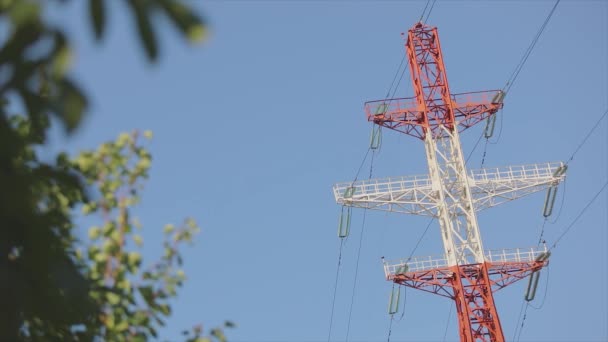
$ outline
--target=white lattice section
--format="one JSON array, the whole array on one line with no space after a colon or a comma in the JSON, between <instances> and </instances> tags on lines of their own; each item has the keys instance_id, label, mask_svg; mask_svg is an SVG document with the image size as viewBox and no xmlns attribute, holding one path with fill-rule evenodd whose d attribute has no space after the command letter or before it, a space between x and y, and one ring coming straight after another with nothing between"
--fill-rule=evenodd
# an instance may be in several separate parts
<instances>
[{"instance_id":1,"label":"white lattice section","mask_svg":"<svg viewBox=\"0 0 608 342\"><path fill-rule=\"evenodd\" d=\"M435 201L431 196L432 192L431 181L427 175L421 175L417 176L407 176L365 180L352 183L342 183L336 184L333 188L334 193L337 203L357 207L415 214L424 214L426 210L430 210L436 207Z\"/></svg>"},{"instance_id":2,"label":"white lattice section","mask_svg":"<svg viewBox=\"0 0 608 342\"><path fill-rule=\"evenodd\" d=\"M349 183L340 183L333 186L334 195L337 203L349 206L412 214L435 216L437 206L429 175L419 175L366 180ZM564 173L555 175L558 168L563 167L563 163L559 162L536 164L472 170L468 173L468 180L476 210L481 210L537 192L559 183L565 177ZM454 189L460 188L454 179L451 184ZM450 184L448 179L446 184Z\"/></svg>"},{"instance_id":3,"label":"white lattice section","mask_svg":"<svg viewBox=\"0 0 608 342\"><path fill-rule=\"evenodd\" d=\"M475 204L476 210L482 210L509 201L516 199L535 192L543 190L552 185L556 185L564 179L566 173L556 174L557 168L562 168L564 164L560 162L547 163L496 168L473 170L469 171L471 189Z\"/></svg>"},{"instance_id":4,"label":"white lattice section","mask_svg":"<svg viewBox=\"0 0 608 342\"><path fill-rule=\"evenodd\" d=\"M402 274L408 272L417 272L440 268L448 267L447 259L443 256L429 256L425 257L416 257L409 259L405 259L394 261L384 261L384 268L386 279L392 279L395 274ZM546 245L541 247L519 248L513 249L491 250L485 251L484 255L485 261L492 262L531 262L536 260L547 251Z\"/></svg>"}]
</instances>

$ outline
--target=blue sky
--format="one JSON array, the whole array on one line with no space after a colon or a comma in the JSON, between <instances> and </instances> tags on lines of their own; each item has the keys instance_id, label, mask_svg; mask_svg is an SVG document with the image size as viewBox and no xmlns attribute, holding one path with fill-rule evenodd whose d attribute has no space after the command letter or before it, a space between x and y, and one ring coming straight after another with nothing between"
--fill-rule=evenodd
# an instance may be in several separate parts
<instances>
[{"instance_id":1,"label":"blue sky","mask_svg":"<svg viewBox=\"0 0 608 342\"><path fill-rule=\"evenodd\" d=\"M90 149L124 131L149 128L155 135L150 147L154 160L143 202L135 211L145 227L146 256L160 253L161 226L193 216L203 228L194 247L186 249L186 272L189 278L174 306L174 313L162 335L175 340L182 330L200 322L209 328L229 318L239 327L227 332L231 341L326 341L339 245L336 233L339 211L330 189L333 183L352 180L368 146L370 126L363 113L363 102L384 97L404 53L402 34L418 20L426 1L189 1L205 15L211 28L208 42L191 49L165 21L161 23L162 54L158 66L147 63L123 7L114 4L107 38L102 45L93 44L84 2L54 11L51 16L73 34L75 53L73 76L91 93L92 111L80 130L70 138L56 134L48 151ZM497 143L488 145L485 167L551 161L566 161L608 106L608 3L601 1L569 1L562 1L507 98L500 122L502 133ZM522 341L603 341L608 339L607 257L608 193L603 193L554 250L549 269L543 271L535 306L546 296L541 310L529 309L521 337ZM438 27L452 92L501 89L554 3L550 1L437 1L428 23ZM368 211L366 220L349 335L351 341L386 341L389 319L386 308L391 284L384 280L380 257L394 258L408 257L426 226L427 218ZM571 162L566 183L559 188L558 205L565 195L563 207L545 226L545 238L551 244L606 181L608 172L608 120L604 120ZM486 249L535 246L541 225L544 194L537 194L479 213L479 222ZM448 323L451 302L444 298L408 289L405 318L393 324L391 341L441 341L447 324L447 340L458 339L454 309ZM383 146L374 163L373 177L427 173L423 145L419 140L385 130ZM345 340L363 211L354 210L351 236L345 245L337 293L332 340ZM523 280L495 294L505 336L512 340L518 320L525 284ZM438 225L434 222L415 255L441 254ZM471 151L484 125L479 125L461 134L465 155ZM412 96L411 83L407 72L395 96ZM480 167L483 145L473 153L469 166ZM362 173L369 173L369 162Z\"/></svg>"}]
</instances>

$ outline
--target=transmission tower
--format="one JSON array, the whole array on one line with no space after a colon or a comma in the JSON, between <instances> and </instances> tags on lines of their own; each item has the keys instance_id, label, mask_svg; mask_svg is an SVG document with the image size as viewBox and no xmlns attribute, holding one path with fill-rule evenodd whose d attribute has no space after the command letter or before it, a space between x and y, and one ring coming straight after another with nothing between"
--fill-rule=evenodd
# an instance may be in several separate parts
<instances>
[{"instance_id":1,"label":"transmission tower","mask_svg":"<svg viewBox=\"0 0 608 342\"><path fill-rule=\"evenodd\" d=\"M549 253L544 245L536 247L484 251L476 212L547 188L545 214L550 213L547 203L553 204L557 186L565 176L566 166L561 162L471 170L467 171L459 137L460 132L494 115L503 105L504 92L500 91L485 91L457 94L452 94L449 87L437 29L418 22L407 33L406 50L415 97L377 100L365 103L367 119L377 125L421 139L424 143L429 175L383 178L336 184L333 189L337 203L346 206L435 217L439 224L445 254L434 257L417 257L394 261L383 261L386 279L395 283L450 298L456 303L460 341L505 341L494 299L493 293L530 275L529 291L538 284L538 271L548 264ZM526 299L534 298L529 292Z\"/></svg>"}]
</instances>

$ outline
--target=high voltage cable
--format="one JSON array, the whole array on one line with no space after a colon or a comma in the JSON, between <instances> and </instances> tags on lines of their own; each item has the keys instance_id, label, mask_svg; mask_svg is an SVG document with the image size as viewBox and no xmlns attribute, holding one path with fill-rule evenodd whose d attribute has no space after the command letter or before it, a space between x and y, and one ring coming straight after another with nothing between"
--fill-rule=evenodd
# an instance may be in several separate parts
<instances>
[{"instance_id":1,"label":"high voltage cable","mask_svg":"<svg viewBox=\"0 0 608 342\"><path fill-rule=\"evenodd\" d=\"M503 91L507 94L514 83L535 46L547 25L553 14L557 6L561 0L557 0L550 12L531 43L524 54L522 58L512 73L504 87L503 86Z\"/></svg>"},{"instance_id":2,"label":"high voltage cable","mask_svg":"<svg viewBox=\"0 0 608 342\"><path fill-rule=\"evenodd\" d=\"M348 341L350 330L352 314L354 304L354 300L356 292L356 287L358 278L358 274L360 258L363 238L365 230L365 224L366 218L367 208L365 208L363 214L360 239L359 240L356 263L354 280L349 311L348 321L347 326L346 341ZM373 165L375 153L375 149L372 153L370 164L370 168L369 175L368 179L372 179Z\"/></svg>"},{"instance_id":3,"label":"high voltage cable","mask_svg":"<svg viewBox=\"0 0 608 342\"><path fill-rule=\"evenodd\" d=\"M509 77L505 85L502 90L506 95L510 90L530 55L545 29L559 3L562 0L557 0L553 7L530 44L524 53L524 54ZM503 124L503 118L501 114L500 128L498 138L491 144L497 144L502 134ZM486 148L490 138L486 138L485 146Z\"/></svg>"},{"instance_id":4,"label":"high voltage cable","mask_svg":"<svg viewBox=\"0 0 608 342\"><path fill-rule=\"evenodd\" d=\"M519 341L521 336L526 318L528 306L539 311L544 305L548 291L549 275L549 269L547 266L547 277L545 285L545 290L541 304L537 307L527 303L524 311L524 302L522 299L522 307L518 316L518 323L514 335L514 341ZM606 188L608 184L608 180L583 208L575 218L558 237L548 251L555 249L558 243L570 230L583 215L593 203ZM583 140L572 154L566 164L573 160L574 157L586 142L608 113L607 109L587 134ZM521 326L519 326L519 322L522 317L522 310L523 312L523 318L521 321ZM542 240L542 230L539 239L539 243ZM547 220L543 221L543 231L544 229L544 225ZM565 194L565 192L562 201L562 207ZM561 213L561 205L560 207L560 215Z\"/></svg>"},{"instance_id":5,"label":"high voltage cable","mask_svg":"<svg viewBox=\"0 0 608 342\"><path fill-rule=\"evenodd\" d=\"M522 299L522 303L520 307L520 313L519 311L517 322L515 326L515 330L513 336L513 341L516 341L517 333L519 329L519 326L522 315L524 308L525 301L526 300Z\"/></svg>"},{"instance_id":6,"label":"high voltage cable","mask_svg":"<svg viewBox=\"0 0 608 342\"><path fill-rule=\"evenodd\" d=\"M389 97L390 94L392 89L393 89L393 85L394 85L400 70L405 60L406 55L404 54L402 58L396 73L395 74L392 81L390 86L387 92L386 97ZM404 73L407 68L407 63L404 70ZM399 86L397 85L395 88L396 88ZM400 83L401 79L399 82ZM403 76L403 73L402 74Z\"/></svg>"},{"instance_id":7,"label":"high voltage cable","mask_svg":"<svg viewBox=\"0 0 608 342\"><path fill-rule=\"evenodd\" d=\"M329 327L328 338L328 342L330 342L333 323L334 310L335 306L336 296L338 283L340 266L341 265L342 253L343 244L344 240L340 238L340 245L338 261L335 279L334 289L333 296Z\"/></svg>"},{"instance_id":8,"label":"high voltage cable","mask_svg":"<svg viewBox=\"0 0 608 342\"><path fill-rule=\"evenodd\" d=\"M575 218L566 228L560 235L553 244L550 248L549 251L553 250L557 245L559 241L563 238L576 223L599 196L606 188L608 185L608 181L606 181L600 189L585 206L579 213Z\"/></svg>"},{"instance_id":9,"label":"high voltage cable","mask_svg":"<svg viewBox=\"0 0 608 342\"><path fill-rule=\"evenodd\" d=\"M424 22L425 24L428 20L433 9L436 2L436 0L433 0L431 4L431 6L427 14L425 20L424 18Z\"/></svg>"},{"instance_id":10,"label":"high voltage cable","mask_svg":"<svg viewBox=\"0 0 608 342\"><path fill-rule=\"evenodd\" d=\"M351 182L353 183L357 181L360 173L366 161L369 154L370 150L373 150L370 148L372 147L368 148L364 157L358 169L353 181Z\"/></svg>"},{"instance_id":11,"label":"high voltage cable","mask_svg":"<svg viewBox=\"0 0 608 342\"><path fill-rule=\"evenodd\" d=\"M364 209L362 225L361 232L358 249L356 262L355 273L352 292L347 326L346 341L348 341L350 330L351 321L355 295L356 293L356 288L358 277L359 264L363 238L365 229L365 221L366 217L367 209Z\"/></svg>"},{"instance_id":12,"label":"high voltage cable","mask_svg":"<svg viewBox=\"0 0 608 342\"><path fill-rule=\"evenodd\" d=\"M433 8L436 1L436 0L428 0L427 1L424 8L422 13L418 21L420 22L425 22L427 21ZM427 14L426 12L429 5L430 4L431 4L431 6ZM425 18L424 18L425 14L426 14L426 18ZM431 3L431 1L432 1L432 5ZM423 21L423 17L424 19L424 21Z\"/></svg>"},{"instance_id":13,"label":"high voltage cable","mask_svg":"<svg viewBox=\"0 0 608 342\"><path fill-rule=\"evenodd\" d=\"M410 261L413 255L417 249L422 240L428 231L431 225L435 218L434 217L430 219L423 233L422 234L419 238L414 248L411 252L406 262Z\"/></svg>"},{"instance_id":14,"label":"high voltage cable","mask_svg":"<svg viewBox=\"0 0 608 342\"><path fill-rule=\"evenodd\" d=\"M338 265L336 273L336 277L332 302L332 306L330 320L330 324L328 336L328 342L330 341L333 324L333 320L339 273L341 263L343 240L341 240ZM365 222L366 211L364 211L364 215L362 227L362 232L359 245L359 249L357 257L357 265L355 277L355 282L352 295L347 330L347 341L349 334L353 303L354 299L356 282L358 270L359 259ZM387 97L389 96L392 89L394 95L400 83L407 68L407 64L406 63L396 86L395 84L405 60L405 54L403 56L387 92ZM352 182L353 184L357 181L361 171L369 155L369 151L373 151L370 166L370 173L369 178L371 179L373 167L373 163L375 151L370 146L367 150ZM389 106L391 100L389 100Z\"/></svg>"},{"instance_id":15,"label":"high voltage cable","mask_svg":"<svg viewBox=\"0 0 608 342\"><path fill-rule=\"evenodd\" d=\"M563 238L582 216L597 198L605 189L608 185L608 181L607 180L599 191L598 191L560 235L549 249L549 251L553 250L557 245L558 242ZM539 307L535 307L529 304L525 306L526 311L521 322L521 328L519 325L520 320L522 317L523 306L526 301L522 300L522 306L519 314L513 340L519 340L526 316L528 305L535 309L540 309L543 307L547 293L549 276L547 274L547 280L545 292L542 303ZM571 155L566 164L573 160L575 156L586 143L595 130L600 124L603 119L608 115L608 108L599 119L595 123L587 134ZM558 216L561 215L562 208L564 203L565 193L565 180L564 182L564 195L562 195L562 200ZM544 230L544 226L547 220L545 218L539 238L539 243L541 242ZM553 223L557 222L557 218L552 222Z\"/></svg>"},{"instance_id":16,"label":"high voltage cable","mask_svg":"<svg viewBox=\"0 0 608 342\"><path fill-rule=\"evenodd\" d=\"M523 318L521 321L521 325L516 339L514 339L514 341L519 342L521 337L521 333L522 333L526 318L527 318L527 312L529 305L527 302L524 311Z\"/></svg>"},{"instance_id":17,"label":"high voltage cable","mask_svg":"<svg viewBox=\"0 0 608 342\"><path fill-rule=\"evenodd\" d=\"M448 329L452 312L454 304L454 302L451 302L450 308L446 325L444 332L444 336L443 337L442 342L445 342L446 340Z\"/></svg>"},{"instance_id":18,"label":"high voltage cable","mask_svg":"<svg viewBox=\"0 0 608 342\"><path fill-rule=\"evenodd\" d=\"M587 141L588 139L599 125L602 120L608 115L608 108L604 113L597 121L590 131L588 133L583 140L578 146L566 163L567 164L574 159L574 157L582 147Z\"/></svg>"}]
</instances>

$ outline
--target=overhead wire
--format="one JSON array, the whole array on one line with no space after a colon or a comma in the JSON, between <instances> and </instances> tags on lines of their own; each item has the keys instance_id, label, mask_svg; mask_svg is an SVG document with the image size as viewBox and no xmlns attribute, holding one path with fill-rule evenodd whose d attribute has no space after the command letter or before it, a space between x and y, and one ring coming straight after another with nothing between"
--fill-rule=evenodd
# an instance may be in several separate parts
<instances>
[{"instance_id":1,"label":"overhead wire","mask_svg":"<svg viewBox=\"0 0 608 342\"><path fill-rule=\"evenodd\" d=\"M425 229L417 241L415 245L415 246L406 260L406 262L410 261L418 247L428 231L431 225L435 218L434 217L430 219Z\"/></svg>"},{"instance_id":2,"label":"overhead wire","mask_svg":"<svg viewBox=\"0 0 608 342\"><path fill-rule=\"evenodd\" d=\"M547 278L545 282L545 290L541 304L537 307L528 302L527 304L522 299L522 310L524 309L523 305L526 304L525 309L523 312L523 320L521 318L522 311L521 309L518 318L518 323L516 326L516 331L514 335L514 341L519 341L521 337L522 332L527 315L527 311L528 307L532 307L533 309L540 310L544 305L548 291L549 285L549 267L547 267ZM574 227L576 223L592 205L599 196L608 186L608 182L607 180L598 191L587 203L568 226L564 230L553 243L549 249L549 251L554 250L561 239ZM598 119L590 131L586 135L580 144L579 144L566 163L566 165L573 160L575 156L585 144L604 118L608 115L608 110L606 110L602 116ZM565 184L564 187L564 194L562 197L562 202L560 206L558 217L561 213L565 197ZM539 245L543 237L544 227L547 219L545 218L539 239ZM520 318L521 320L521 327L519 324ZM557 217L556 219L553 223L557 221Z\"/></svg>"},{"instance_id":3,"label":"overhead wire","mask_svg":"<svg viewBox=\"0 0 608 342\"><path fill-rule=\"evenodd\" d=\"M520 322L524 308L525 302L525 300L522 300L522 303L520 307L520 313L519 311L517 322L515 326L515 330L513 336L513 341L516 341L516 338L518 335L519 328ZM522 325L523 327L523 324Z\"/></svg>"},{"instance_id":4,"label":"overhead wire","mask_svg":"<svg viewBox=\"0 0 608 342\"><path fill-rule=\"evenodd\" d=\"M606 188L608 185L608 181L606 181L596 194L590 199L575 218L565 229L558 237L554 242L550 248L549 251L553 250L559 242L570 230L589 208Z\"/></svg>"},{"instance_id":5,"label":"overhead wire","mask_svg":"<svg viewBox=\"0 0 608 342\"><path fill-rule=\"evenodd\" d=\"M363 216L362 220L361 231L357 253L355 272L351 297L348 319L346 337L346 341L348 341L350 332L351 322L355 296L356 294L357 281L358 279L359 265L362 247L363 238L365 230L365 224L366 220L367 208L365 208L363 212ZM369 175L368 179L371 179L373 174L373 167L375 152L377 151L373 150L371 159Z\"/></svg>"},{"instance_id":6,"label":"overhead wire","mask_svg":"<svg viewBox=\"0 0 608 342\"><path fill-rule=\"evenodd\" d=\"M557 238L549 249L550 252L552 250L557 246L558 242L562 239L583 215L606 188L608 185L608 181L606 181L596 194L591 198L574 219ZM525 303L522 299L522 310L524 303L526 305L522 322L520 327L519 322L521 318L522 311L521 309L518 318L518 323L516 326L516 331L514 335L514 340L519 340L526 316L528 305L534 309L541 309L544 305L548 290L549 275L547 266L547 278L545 286L545 292L540 306L536 307L529 303ZM604 118L608 115L608 108L599 119L595 123L567 160L566 165L573 161L576 155L587 142L590 137L600 124ZM566 181L564 181L564 196L563 194L558 215L554 221L549 223L555 224L561 214L565 199L566 189ZM547 221L547 218L545 218L542 225L541 232L539 236L538 245L543 241L545 225Z\"/></svg>"},{"instance_id":7,"label":"overhead wire","mask_svg":"<svg viewBox=\"0 0 608 342\"><path fill-rule=\"evenodd\" d=\"M347 335L346 339L348 340L352 315L358 272L358 268L365 224L366 215L366 211L365 209L363 216L362 228L357 255L355 278L353 285L353 291L351 299L347 329ZM404 54L394 75L386 95L388 97L392 93L393 97L397 89L400 84L407 69L407 63L401 72L405 59L405 54ZM338 280L339 276L340 264L343 244L341 241L340 249L340 253L333 298L332 300L332 304L328 342L331 338L331 334L333 323L333 318L334 314ZM369 179L372 175L374 158L376 150L369 146L358 168L352 183L353 184L357 181L365 163L367 160L370 151L372 151L372 156L370 166L370 172ZM400 74L401 74L396 85L395 82ZM389 99L389 106L392 99Z\"/></svg>"},{"instance_id":8,"label":"overhead wire","mask_svg":"<svg viewBox=\"0 0 608 342\"><path fill-rule=\"evenodd\" d=\"M558 5L561 0L557 0L538 31L531 43L528 47L518 64L511 74L505 85L502 90L506 94L510 90L522 69L527 60L531 54L540 37L545 29L550 20Z\"/></svg>"},{"instance_id":9,"label":"overhead wire","mask_svg":"<svg viewBox=\"0 0 608 342\"><path fill-rule=\"evenodd\" d=\"M450 308L447 321L446 324L446 326L444 330L444 334L443 337L442 342L445 342L446 340L448 329L452 313L454 305L454 302L451 302Z\"/></svg>"},{"instance_id":10,"label":"overhead wire","mask_svg":"<svg viewBox=\"0 0 608 342\"><path fill-rule=\"evenodd\" d=\"M340 246L338 260L337 268L336 272L334 288L333 295L331 311L330 317L329 328L328 337L327 341L329 342L331 340L331 336L333 324L334 311L338 284L340 267L341 266L342 254L344 239L340 239Z\"/></svg>"},{"instance_id":11,"label":"overhead wire","mask_svg":"<svg viewBox=\"0 0 608 342\"><path fill-rule=\"evenodd\" d=\"M566 163L567 164L574 159L574 157L579 151L600 124L603 119L608 115L608 109L606 109L606 110L603 114L596 122L592 128L587 134L580 144L579 144Z\"/></svg>"},{"instance_id":12,"label":"overhead wire","mask_svg":"<svg viewBox=\"0 0 608 342\"><path fill-rule=\"evenodd\" d=\"M390 342L390 340L392 332L392 326L394 319L393 315L390 315L390 320L389 325L387 338L387 342Z\"/></svg>"},{"instance_id":13,"label":"overhead wire","mask_svg":"<svg viewBox=\"0 0 608 342\"><path fill-rule=\"evenodd\" d=\"M503 93L506 95L510 90L520 73L535 47L539 40L546 27L554 13L558 5L561 0L557 0L547 16L520 60L510 75L502 89ZM503 113L501 109L501 112L494 115L500 115L499 133L497 139L493 142L489 142L492 144L497 144L500 140L502 134L503 124ZM490 137L486 137L484 149L484 156L482 159L482 168L485 161L485 157Z\"/></svg>"},{"instance_id":14,"label":"overhead wire","mask_svg":"<svg viewBox=\"0 0 608 342\"><path fill-rule=\"evenodd\" d=\"M421 22L425 23L428 19L433 8L435 4L436 0L427 0L427 1L424 8L422 13L418 21ZM427 14L427 8L429 8L429 4L431 4L431 6L428 12ZM425 16L426 14L426 18L424 18Z\"/></svg>"},{"instance_id":15,"label":"overhead wire","mask_svg":"<svg viewBox=\"0 0 608 342\"><path fill-rule=\"evenodd\" d=\"M426 23L428 20L433 9L436 2L436 0L433 0L431 4L431 6L426 16L426 17L423 22Z\"/></svg>"},{"instance_id":16,"label":"overhead wire","mask_svg":"<svg viewBox=\"0 0 608 342\"><path fill-rule=\"evenodd\" d=\"M517 336L518 337L513 340L517 342L520 341L523 329L527 316L527 312L529 305L529 303L526 303L523 314L523 317L521 321L521 325L519 329Z\"/></svg>"}]
</instances>

